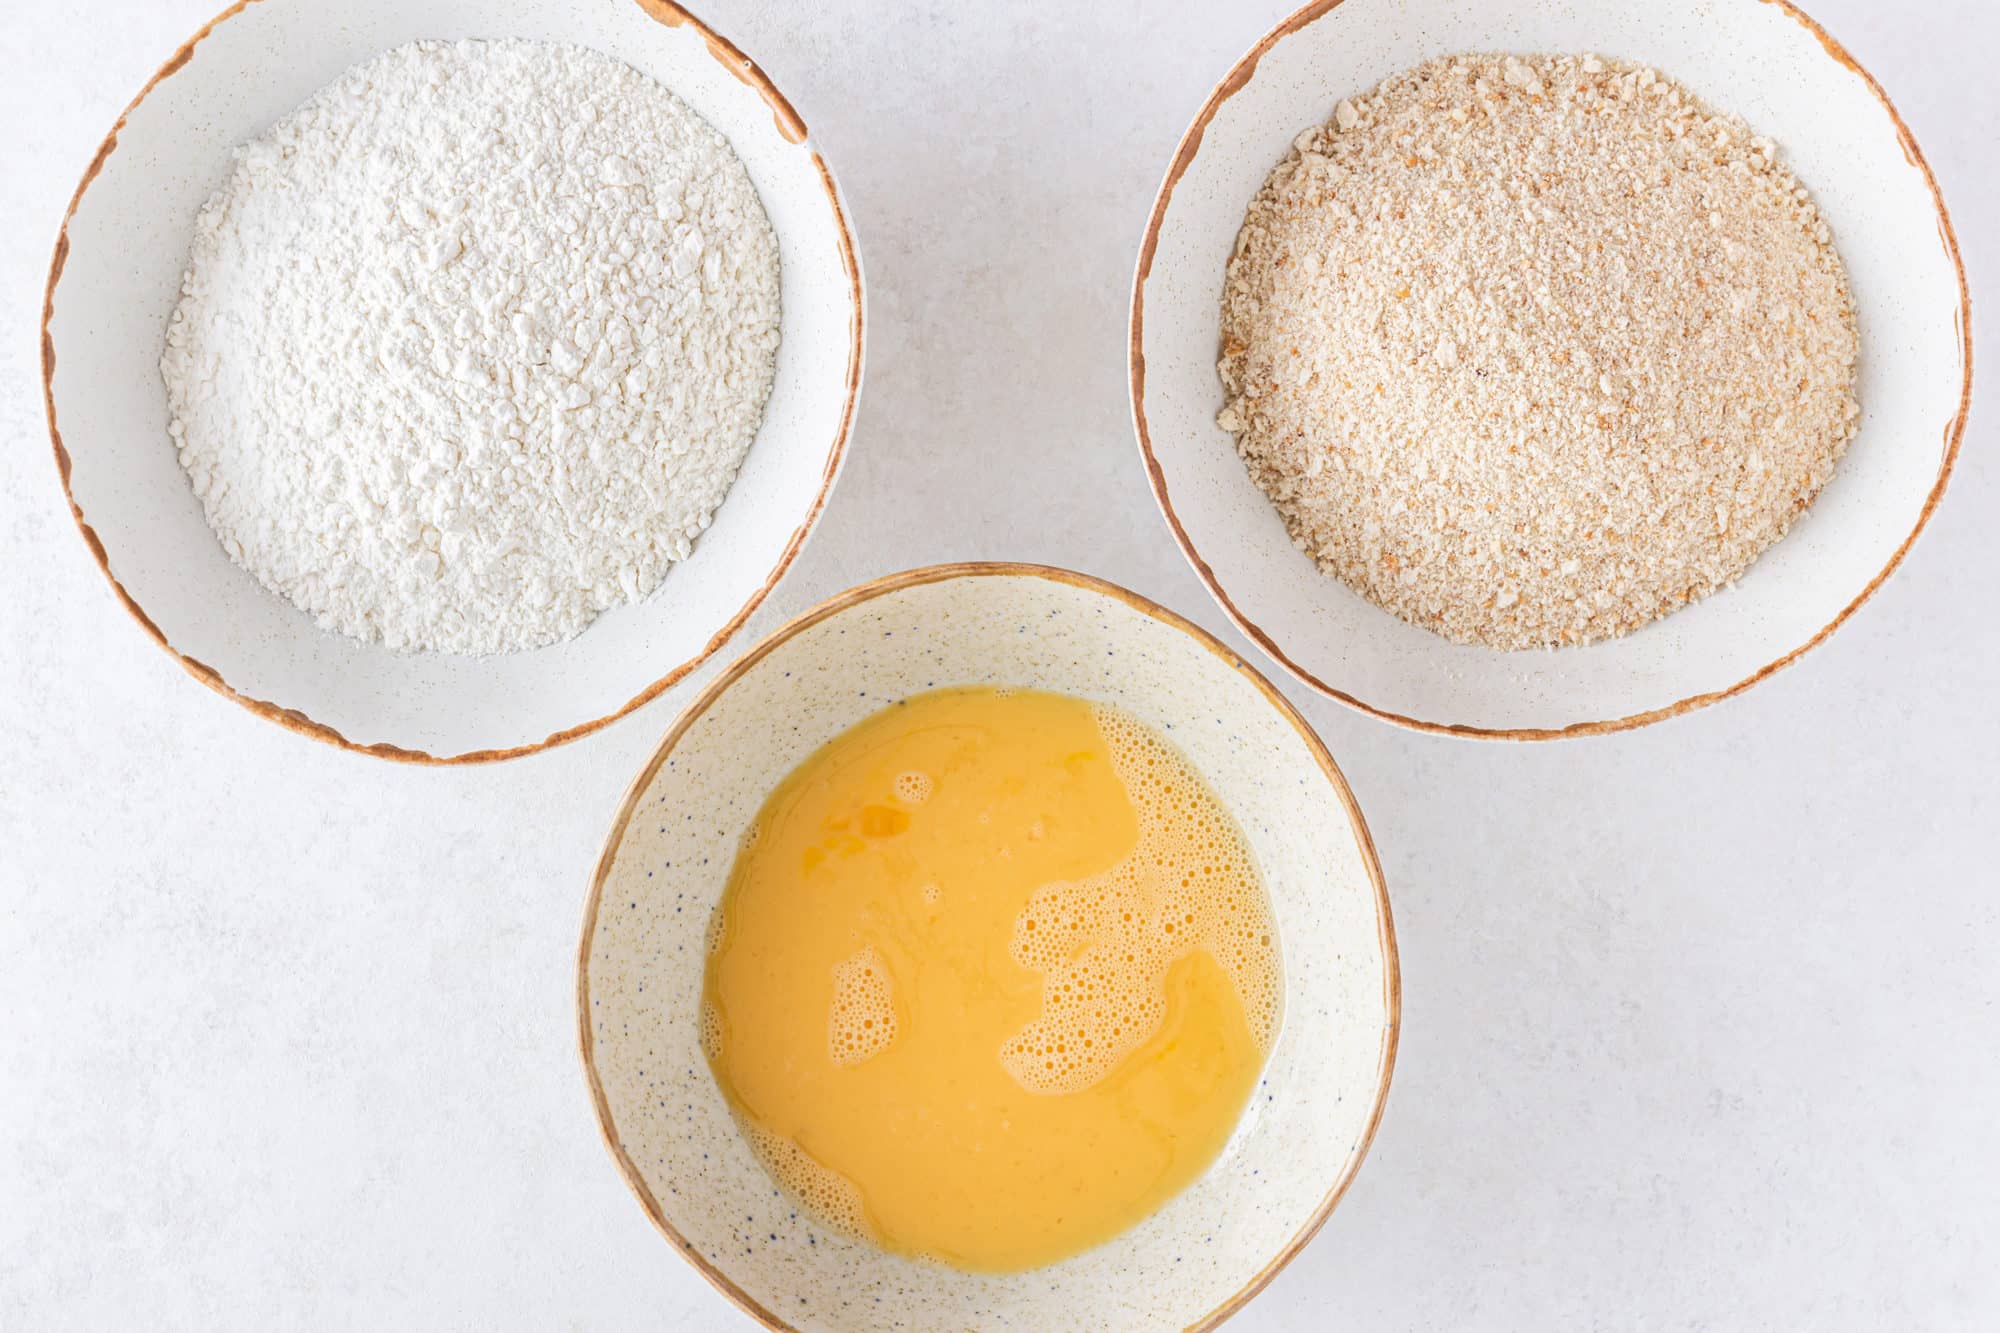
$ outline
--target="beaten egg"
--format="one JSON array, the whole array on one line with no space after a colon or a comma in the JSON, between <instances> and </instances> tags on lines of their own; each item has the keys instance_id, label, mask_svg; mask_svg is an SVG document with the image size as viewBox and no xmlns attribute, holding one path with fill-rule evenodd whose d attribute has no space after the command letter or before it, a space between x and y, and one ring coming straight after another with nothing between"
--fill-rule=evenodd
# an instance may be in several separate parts
<instances>
[{"instance_id":1,"label":"beaten egg","mask_svg":"<svg viewBox=\"0 0 2000 1333\"><path fill-rule=\"evenodd\" d=\"M826 1224L888 1249L974 1271L1006 1272L1054 1262L1109 1239L1150 1215L1216 1161L1247 1103L1279 1023L1280 961L1268 901L1242 833L1188 763L1162 735L1116 709L1045 692L968 687L921 694L873 715L815 752L773 791L744 839L712 928L701 1015L704 1051L751 1145L774 1178Z\"/></svg>"}]
</instances>

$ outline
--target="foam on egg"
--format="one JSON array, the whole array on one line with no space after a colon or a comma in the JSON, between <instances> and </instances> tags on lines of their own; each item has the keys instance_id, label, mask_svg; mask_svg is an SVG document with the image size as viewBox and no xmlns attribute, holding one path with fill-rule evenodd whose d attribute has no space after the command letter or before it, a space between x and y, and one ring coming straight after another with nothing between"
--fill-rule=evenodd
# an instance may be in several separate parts
<instances>
[{"instance_id":1,"label":"foam on egg","mask_svg":"<svg viewBox=\"0 0 2000 1333\"><path fill-rule=\"evenodd\" d=\"M920 805L929 799L933 789L932 779L926 773L912 771L900 774L895 780L893 789L897 798L909 804Z\"/></svg>"},{"instance_id":2,"label":"foam on egg","mask_svg":"<svg viewBox=\"0 0 2000 1333\"><path fill-rule=\"evenodd\" d=\"M860 1240L873 1237L860 1191L849 1179L814 1159L793 1140L773 1132L745 1116L736 1117L753 1152L777 1184L807 1206L817 1220L846 1235Z\"/></svg>"},{"instance_id":3,"label":"foam on egg","mask_svg":"<svg viewBox=\"0 0 2000 1333\"><path fill-rule=\"evenodd\" d=\"M834 1065L845 1068L863 1063L888 1047L896 1039L897 1021L888 966L878 951L871 944L833 965L833 997L828 1020L829 1055Z\"/></svg>"},{"instance_id":4,"label":"foam on egg","mask_svg":"<svg viewBox=\"0 0 2000 1333\"><path fill-rule=\"evenodd\" d=\"M1173 963L1199 949L1208 953L1232 980L1258 1044L1267 1051L1280 1015L1280 973L1275 931L1251 853L1236 825L1185 759L1160 736L1120 710L1102 706L1094 710L1114 767L1134 806L1140 831L1132 853L1110 870L1080 880L1052 882L1037 889L1015 923L1009 948L1014 961L1044 974L1043 1011L1003 1045L1000 1060L1017 1082L1032 1092L1056 1094L1080 1091L1096 1083L1154 1034L1166 1015L1166 976Z\"/></svg>"},{"instance_id":5,"label":"foam on egg","mask_svg":"<svg viewBox=\"0 0 2000 1333\"><path fill-rule=\"evenodd\" d=\"M699 1041L706 1058L712 1062L720 1057L722 1044L723 1026L720 1012L712 999L704 996L699 1008Z\"/></svg>"}]
</instances>

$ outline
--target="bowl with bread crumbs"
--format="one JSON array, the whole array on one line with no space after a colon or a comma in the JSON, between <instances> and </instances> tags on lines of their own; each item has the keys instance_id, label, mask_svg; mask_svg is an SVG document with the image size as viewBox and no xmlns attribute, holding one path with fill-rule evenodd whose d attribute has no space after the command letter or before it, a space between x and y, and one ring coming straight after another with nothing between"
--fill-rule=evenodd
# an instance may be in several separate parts
<instances>
[{"instance_id":1,"label":"bowl with bread crumbs","mask_svg":"<svg viewBox=\"0 0 2000 1333\"><path fill-rule=\"evenodd\" d=\"M799 114L751 59L678 6L652 0L594 4L276 0L232 7L172 54L111 130L63 213L43 309L44 392L59 476L86 542L138 626L203 684L293 731L375 756L432 764L511 758L589 733L654 697L722 647L785 572L818 517L842 460L861 379L863 306L858 256L839 193Z\"/></svg>"},{"instance_id":2,"label":"bowl with bread crumbs","mask_svg":"<svg viewBox=\"0 0 2000 1333\"><path fill-rule=\"evenodd\" d=\"M1746 689L1827 637L1893 571L1944 493L1971 392L1968 299L1950 217L1923 156L1886 93L1825 30L1784 0L1660 6L1624 0L1579 10L1526 0L1472 6L1399 0L1335 0L1302 8L1258 43L1213 90L1173 155L1143 238L1133 292L1129 367L1136 434L1155 495L1180 546L1236 625L1304 683L1376 716L1428 731L1532 739L1617 730L1675 715Z\"/></svg>"}]
</instances>

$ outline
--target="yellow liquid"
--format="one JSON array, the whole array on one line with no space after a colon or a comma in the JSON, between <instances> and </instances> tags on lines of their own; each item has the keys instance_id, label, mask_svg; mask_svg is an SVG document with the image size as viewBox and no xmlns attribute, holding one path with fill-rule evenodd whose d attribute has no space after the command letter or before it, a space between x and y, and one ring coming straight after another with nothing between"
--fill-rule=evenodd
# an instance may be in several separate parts
<instances>
[{"instance_id":1,"label":"yellow liquid","mask_svg":"<svg viewBox=\"0 0 2000 1333\"><path fill-rule=\"evenodd\" d=\"M868 718L809 757L768 798L738 856L720 911L705 980L702 1033L715 1076L770 1172L822 1220L893 1250L976 1271L1016 1271L1065 1258L1134 1226L1199 1175L1218 1155L1247 1102L1276 1026L1280 976L1268 905L1241 833L1175 749L1130 717L1071 698L1022 690L954 689L917 696Z\"/></svg>"}]
</instances>

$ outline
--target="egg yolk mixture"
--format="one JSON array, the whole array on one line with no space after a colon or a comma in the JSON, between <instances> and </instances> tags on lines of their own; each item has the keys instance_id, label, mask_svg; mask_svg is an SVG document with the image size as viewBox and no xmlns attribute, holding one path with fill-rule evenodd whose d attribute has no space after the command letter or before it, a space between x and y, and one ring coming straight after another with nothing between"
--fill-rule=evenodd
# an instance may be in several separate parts
<instances>
[{"instance_id":1,"label":"egg yolk mixture","mask_svg":"<svg viewBox=\"0 0 2000 1333\"><path fill-rule=\"evenodd\" d=\"M1280 989L1277 943L1264 890L1238 828L1177 750L1127 714L1080 700L1028 690L950 689L917 696L875 714L817 751L772 792L745 838L716 919L703 990L702 1037L710 1064L758 1157L822 1221L890 1249L976 1271L1009 1272L1060 1260L1105 1240L1146 1218L1216 1159L1246 1104L1277 1026Z\"/></svg>"}]
</instances>

